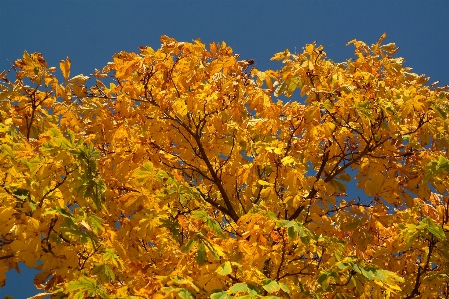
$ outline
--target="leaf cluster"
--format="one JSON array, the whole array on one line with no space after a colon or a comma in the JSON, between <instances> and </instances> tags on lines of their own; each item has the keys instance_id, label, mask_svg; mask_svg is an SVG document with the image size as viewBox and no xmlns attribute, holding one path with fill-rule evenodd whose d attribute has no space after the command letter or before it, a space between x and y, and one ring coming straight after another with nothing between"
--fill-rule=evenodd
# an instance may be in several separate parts
<instances>
[{"instance_id":1,"label":"leaf cluster","mask_svg":"<svg viewBox=\"0 0 449 299\"><path fill-rule=\"evenodd\" d=\"M54 67L48 67L41 53L25 54L0 76L0 285L5 285L5 273L22 262L40 271L33 283L44 292L32 298L339 298L444 298L449 296L449 93L448 88L427 84L428 79L403 66L403 59L393 57L398 49L393 43L382 44L385 34L371 47L356 39L350 42L355 48L355 57L339 64L328 59L323 47L314 43L306 45L301 53L280 52L271 59L283 62L281 69L262 71L252 67L253 60L240 60L226 43L211 43L208 47L198 39L188 44L162 35L160 48L141 47L139 53L121 52L114 55L111 62L88 76L70 74L71 62L68 57L60 62L58 76ZM351 194L356 187L363 198L353 198ZM302 100L290 100L298 90Z\"/></svg>"}]
</instances>

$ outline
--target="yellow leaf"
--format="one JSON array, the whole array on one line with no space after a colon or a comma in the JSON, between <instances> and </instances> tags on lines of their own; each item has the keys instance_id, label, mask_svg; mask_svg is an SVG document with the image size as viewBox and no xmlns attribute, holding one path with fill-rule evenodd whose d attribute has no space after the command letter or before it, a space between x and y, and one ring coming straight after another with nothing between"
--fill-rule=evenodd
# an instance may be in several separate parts
<instances>
[{"instance_id":1,"label":"yellow leaf","mask_svg":"<svg viewBox=\"0 0 449 299\"><path fill-rule=\"evenodd\" d=\"M9 207L5 207L1 209L0 210L0 218L1 222L5 222L16 212L13 208Z\"/></svg>"},{"instance_id":2,"label":"yellow leaf","mask_svg":"<svg viewBox=\"0 0 449 299\"><path fill-rule=\"evenodd\" d=\"M45 271L43 272L41 272L35 275L34 279L34 283L36 287L36 288L41 289L44 287L43 285L47 279L51 274L51 272Z\"/></svg>"},{"instance_id":3,"label":"yellow leaf","mask_svg":"<svg viewBox=\"0 0 449 299\"><path fill-rule=\"evenodd\" d=\"M89 76L85 76L81 74L79 75L78 75L72 78L68 81L69 83L80 84L80 85L85 83L90 77Z\"/></svg>"},{"instance_id":4,"label":"yellow leaf","mask_svg":"<svg viewBox=\"0 0 449 299\"><path fill-rule=\"evenodd\" d=\"M81 98L86 97L87 95L87 89L84 85L76 84L69 84L68 86L72 89L76 97Z\"/></svg>"},{"instance_id":5,"label":"yellow leaf","mask_svg":"<svg viewBox=\"0 0 449 299\"><path fill-rule=\"evenodd\" d=\"M62 60L60 62L60 68L61 70L65 81L67 81L69 76L70 76L70 72L71 62L68 56L66 59L66 61Z\"/></svg>"},{"instance_id":6,"label":"yellow leaf","mask_svg":"<svg viewBox=\"0 0 449 299\"><path fill-rule=\"evenodd\" d=\"M124 207L128 209L129 208L130 208L139 200L140 196L140 194L136 192L130 192L120 197L119 200L124 203Z\"/></svg>"},{"instance_id":7,"label":"yellow leaf","mask_svg":"<svg viewBox=\"0 0 449 299\"><path fill-rule=\"evenodd\" d=\"M270 186L271 184L270 183L263 180L259 180L257 181L258 183L259 184L263 186Z\"/></svg>"},{"instance_id":8,"label":"yellow leaf","mask_svg":"<svg viewBox=\"0 0 449 299\"><path fill-rule=\"evenodd\" d=\"M290 165L294 163L294 158L290 156L287 156L285 157L281 160L281 163L284 165Z\"/></svg>"},{"instance_id":9,"label":"yellow leaf","mask_svg":"<svg viewBox=\"0 0 449 299\"><path fill-rule=\"evenodd\" d=\"M10 247L13 251L18 252L25 249L25 242L22 240L17 240L13 241L10 245Z\"/></svg>"},{"instance_id":10,"label":"yellow leaf","mask_svg":"<svg viewBox=\"0 0 449 299\"><path fill-rule=\"evenodd\" d=\"M135 197L139 196L139 193L134 192L130 192L128 193L127 193L119 198L120 201L123 202L127 202L131 199Z\"/></svg>"},{"instance_id":11,"label":"yellow leaf","mask_svg":"<svg viewBox=\"0 0 449 299\"><path fill-rule=\"evenodd\" d=\"M270 196L270 195L272 188L265 188L261 190L260 195L262 198L266 198L266 197Z\"/></svg>"},{"instance_id":12,"label":"yellow leaf","mask_svg":"<svg viewBox=\"0 0 449 299\"><path fill-rule=\"evenodd\" d=\"M92 229L88 223L84 220L83 219L80 223L81 225L89 231L92 231Z\"/></svg>"},{"instance_id":13,"label":"yellow leaf","mask_svg":"<svg viewBox=\"0 0 449 299\"><path fill-rule=\"evenodd\" d=\"M290 55L290 53L288 49L287 48L284 52L280 52L275 54L271 59L271 60L275 60L278 61L283 60L289 57Z\"/></svg>"},{"instance_id":14,"label":"yellow leaf","mask_svg":"<svg viewBox=\"0 0 449 299\"><path fill-rule=\"evenodd\" d=\"M250 173L250 168L246 165L243 167L239 167L237 171L237 178L240 185L244 184L247 180Z\"/></svg>"},{"instance_id":15,"label":"yellow leaf","mask_svg":"<svg viewBox=\"0 0 449 299\"><path fill-rule=\"evenodd\" d=\"M185 104L184 100L178 99L178 101L177 99L173 105L174 112L182 116L186 116L188 111L187 109L187 105Z\"/></svg>"},{"instance_id":16,"label":"yellow leaf","mask_svg":"<svg viewBox=\"0 0 449 299\"><path fill-rule=\"evenodd\" d=\"M313 213L318 215L322 213L323 213L323 208L318 205L319 204L313 203L310 209L310 213Z\"/></svg>"},{"instance_id":17,"label":"yellow leaf","mask_svg":"<svg viewBox=\"0 0 449 299\"><path fill-rule=\"evenodd\" d=\"M365 184L365 189L367 194L371 196L375 195L381 192L382 190L383 183L384 179L384 175L379 172L375 171L369 174L370 180L367 180Z\"/></svg>"},{"instance_id":18,"label":"yellow leaf","mask_svg":"<svg viewBox=\"0 0 449 299\"><path fill-rule=\"evenodd\" d=\"M44 292L46 293L40 293L35 295L31 297L26 298L28 299L43 299L53 294L54 293L48 293Z\"/></svg>"},{"instance_id":19,"label":"yellow leaf","mask_svg":"<svg viewBox=\"0 0 449 299\"><path fill-rule=\"evenodd\" d=\"M319 122L320 118L320 108L316 106L309 106L306 112L305 116L305 120L307 124L315 122Z\"/></svg>"},{"instance_id":20,"label":"yellow leaf","mask_svg":"<svg viewBox=\"0 0 449 299\"><path fill-rule=\"evenodd\" d=\"M282 148L277 147L275 148L274 148L273 152L276 154L280 155L280 153L281 155L283 151Z\"/></svg>"},{"instance_id":21,"label":"yellow leaf","mask_svg":"<svg viewBox=\"0 0 449 299\"><path fill-rule=\"evenodd\" d=\"M40 223L37 219L33 218L28 218L28 229L31 231L35 231L39 230Z\"/></svg>"}]
</instances>

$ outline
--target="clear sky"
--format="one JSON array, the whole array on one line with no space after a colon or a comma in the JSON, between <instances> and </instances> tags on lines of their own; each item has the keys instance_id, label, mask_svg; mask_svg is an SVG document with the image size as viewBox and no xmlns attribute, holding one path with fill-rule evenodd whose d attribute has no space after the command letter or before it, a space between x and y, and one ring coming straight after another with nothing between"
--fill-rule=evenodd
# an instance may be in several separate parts
<instances>
[{"instance_id":1,"label":"clear sky","mask_svg":"<svg viewBox=\"0 0 449 299\"><path fill-rule=\"evenodd\" d=\"M343 61L353 56L353 46L345 46L347 42L353 39L361 40L370 45L376 42L383 32L387 32L387 38L383 43L394 42L401 48L397 55L406 59L405 65L413 68L416 73L431 76L431 82L440 80L440 85L449 84L449 1L302 1L217 1L111 1L17 1L3 0L0 7L0 72L9 69L14 60L21 57L25 48L29 53L41 51L50 66L58 66L60 60L69 56L72 62L71 75L93 73L94 68L101 69L111 58L114 53L124 50L138 52L138 46L149 45L157 49L160 45L159 36L167 35L181 41L191 41L199 37L204 43L226 41L242 59L254 59L258 69L277 68L276 64L268 60L275 53L288 49L299 52L305 44L315 41L323 46L328 57L335 61ZM19 276L14 270L7 273L7 285L0 289L0 299L8 294L18 299L23 299L36 294L33 281L34 272L22 267L22 272Z\"/></svg>"}]
</instances>

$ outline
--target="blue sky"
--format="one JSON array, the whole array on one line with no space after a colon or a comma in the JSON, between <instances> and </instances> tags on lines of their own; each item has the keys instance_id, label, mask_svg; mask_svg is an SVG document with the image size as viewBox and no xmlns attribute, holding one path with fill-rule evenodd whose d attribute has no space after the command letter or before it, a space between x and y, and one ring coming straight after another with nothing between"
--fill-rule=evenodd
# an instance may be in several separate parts
<instances>
[{"instance_id":1,"label":"blue sky","mask_svg":"<svg viewBox=\"0 0 449 299\"><path fill-rule=\"evenodd\" d=\"M95 68L101 69L111 58L114 53L124 50L138 52L138 47L144 45L159 48L159 36L164 34L182 41L190 41L199 37L204 43L226 41L242 59L255 59L256 67L262 70L279 66L269 60L273 54L289 48L291 52L300 52L303 46L316 40L318 44L323 45L328 57L335 61L343 61L353 56L353 46L345 46L347 42L355 38L370 45L376 42L383 32L388 33L385 43L394 42L401 48L397 55L406 59L405 65L413 68L416 73L431 76L431 83L440 79L440 85L449 84L449 25L447 16L449 12L449 1L214 1L80 1L7 1L2 1L0 12L0 72L9 69L14 60L21 57L25 49L29 52L42 52L50 66L58 66L59 61L69 55L72 62L71 74L91 74ZM22 267L22 275L10 270L7 276L7 285L0 290L0 299L7 294L19 299L34 295L33 272Z\"/></svg>"}]
</instances>

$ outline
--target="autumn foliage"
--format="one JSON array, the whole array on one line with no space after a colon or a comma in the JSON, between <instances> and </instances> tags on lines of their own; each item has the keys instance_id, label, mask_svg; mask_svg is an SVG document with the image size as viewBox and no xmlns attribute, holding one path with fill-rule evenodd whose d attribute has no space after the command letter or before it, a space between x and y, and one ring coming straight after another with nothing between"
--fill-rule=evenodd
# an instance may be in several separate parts
<instances>
[{"instance_id":1,"label":"autumn foliage","mask_svg":"<svg viewBox=\"0 0 449 299\"><path fill-rule=\"evenodd\" d=\"M240 60L225 43L211 43L208 48L198 40L188 44L163 36L161 48L141 47L139 53L120 52L103 68L88 76L70 74L70 58L60 61L59 70L48 66L41 53L25 54L0 76L0 284L5 285L5 273L22 262L41 271L33 281L42 292L32 298L366 298L449 298L449 88L427 85L428 79L403 66L403 59L393 57L397 50L393 43L382 45L383 37L370 47L356 39L350 42L355 48L355 57L338 64L327 58L322 46L307 44L301 53L280 52L271 59L283 62L281 70L258 71L251 60Z\"/></svg>"}]
</instances>

